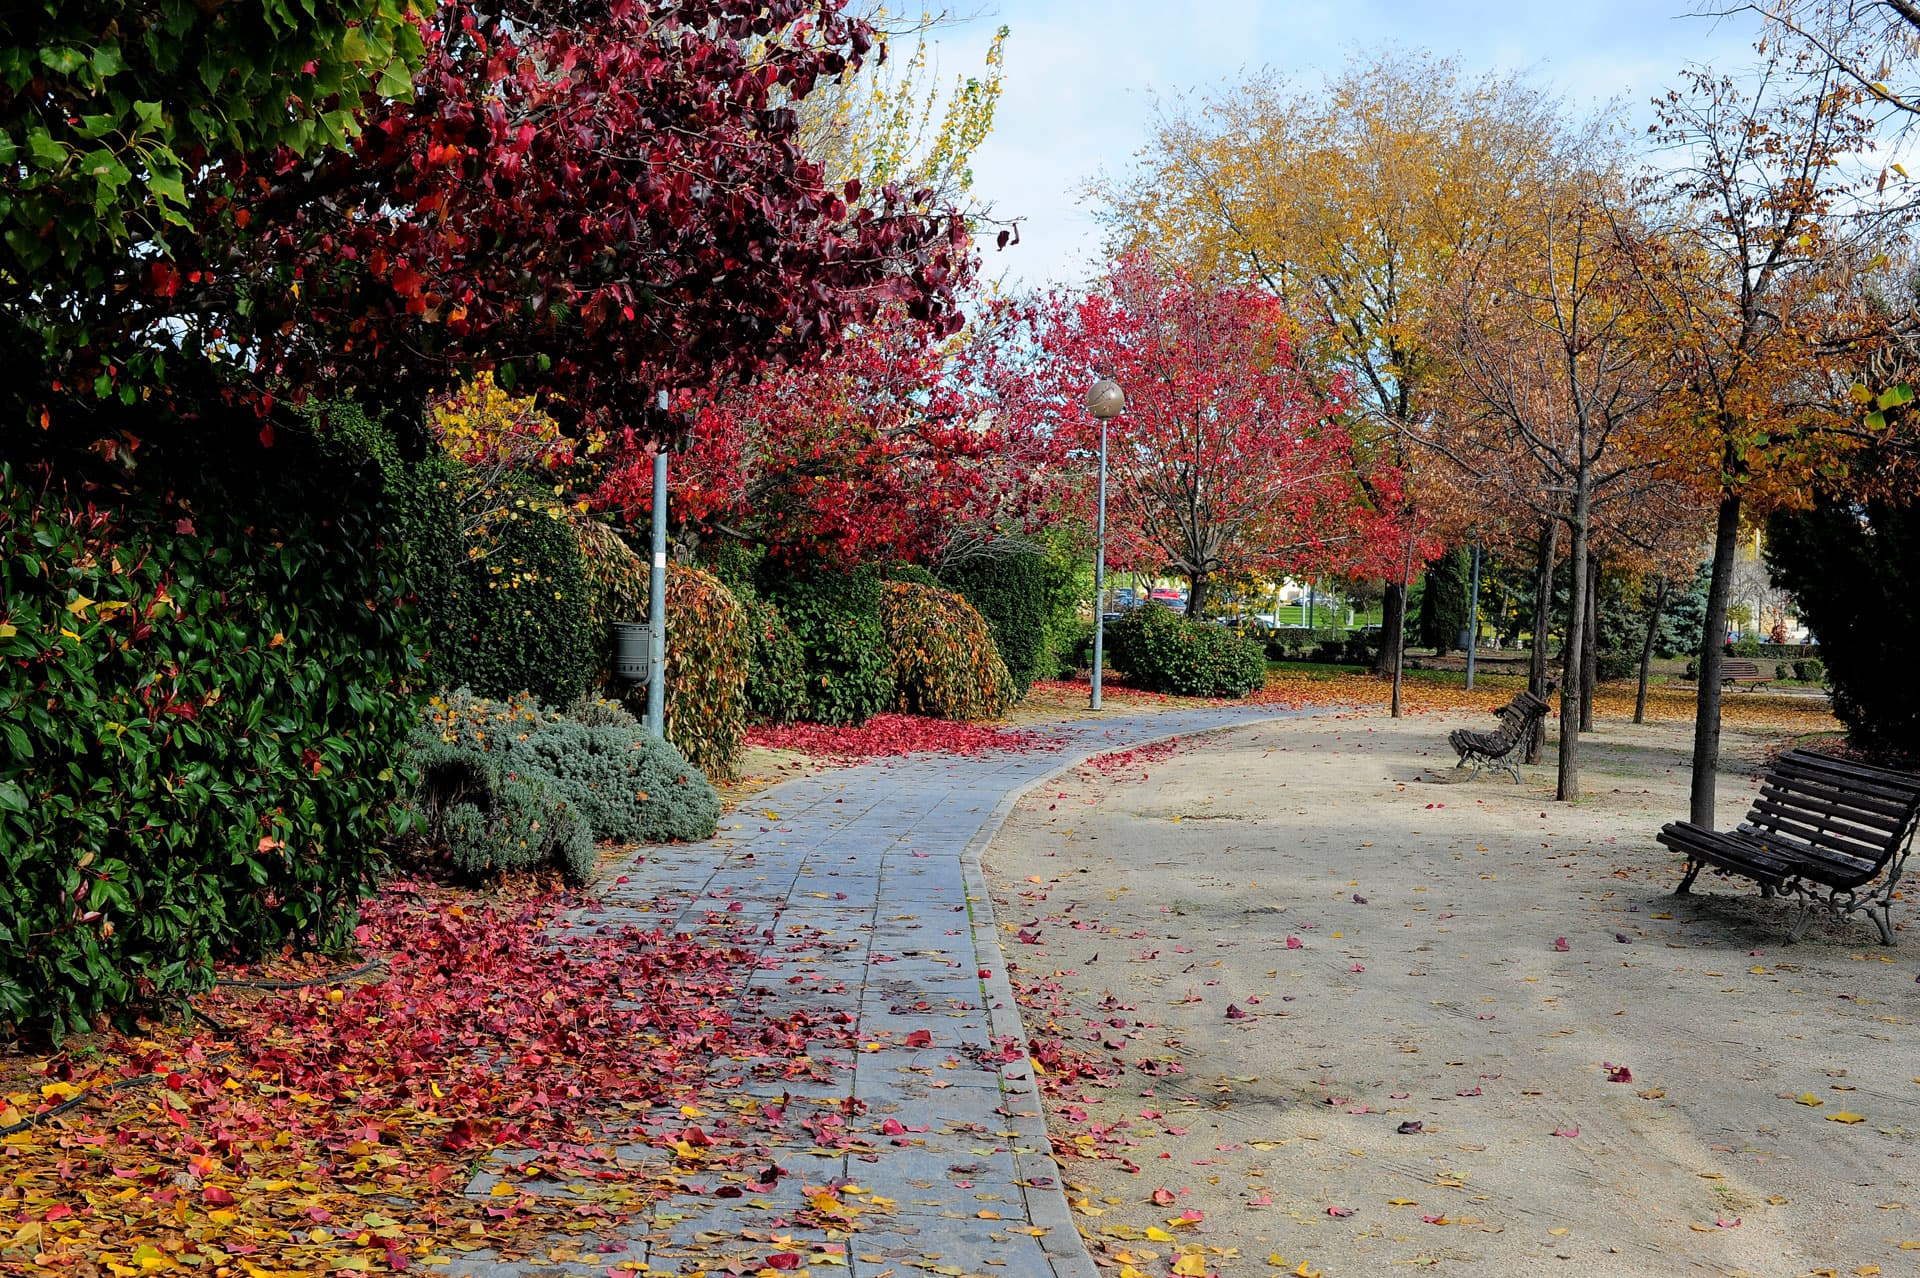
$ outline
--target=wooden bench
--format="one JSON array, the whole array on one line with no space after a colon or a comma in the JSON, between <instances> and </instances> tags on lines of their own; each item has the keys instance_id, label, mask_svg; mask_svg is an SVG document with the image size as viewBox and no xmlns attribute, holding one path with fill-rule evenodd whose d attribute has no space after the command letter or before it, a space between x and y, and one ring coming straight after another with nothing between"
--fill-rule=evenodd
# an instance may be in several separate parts
<instances>
[{"instance_id":1,"label":"wooden bench","mask_svg":"<svg viewBox=\"0 0 1920 1278\"><path fill-rule=\"evenodd\" d=\"M1800 898L1800 911L1787 936L1797 941L1819 906L1840 920L1856 910L1867 909L1885 945L1894 944L1890 906L1920 823L1920 776L1843 760L1811 751L1795 750L1784 753L1765 775L1752 810L1734 832L1718 832L1683 821L1666 825L1657 840L1687 858L1686 870L1675 894L1686 894L1703 868L1751 879L1760 885L1764 897L1790 892Z\"/></svg>"},{"instance_id":2,"label":"wooden bench","mask_svg":"<svg viewBox=\"0 0 1920 1278\"><path fill-rule=\"evenodd\" d=\"M1472 765L1475 774L1486 767L1494 767L1511 775L1517 785L1521 782L1516 751L1523 746L1534 724L1545 717L1549 709L1548 701L1528 691L1522 691L1496 713L1501 726L1493 732L1483 732L1462 728L1449 733L1448 741L1459 757L1456 768Z\"/></svg>"},{"instance_id":3,"label":"wooden bench","mask_svg":"<svg viewBox=\"0 0 1920 1278\"><path fill-rule=\"evenodd\" d=\"M1739 684L1747 684L1750 690L1756 690L1771 683L1775 677L1771 666L1765 667L1752 659L1732 658L1723 658L1719 680L1724 688Z\"/></svg>"}]
</instances>

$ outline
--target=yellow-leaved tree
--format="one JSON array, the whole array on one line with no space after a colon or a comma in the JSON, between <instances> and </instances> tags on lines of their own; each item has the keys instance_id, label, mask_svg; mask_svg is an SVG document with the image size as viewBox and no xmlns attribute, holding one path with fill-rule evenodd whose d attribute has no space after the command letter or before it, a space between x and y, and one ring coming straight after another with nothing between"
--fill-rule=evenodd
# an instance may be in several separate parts
<instances>
[{"instance_id":1,"label":"yellow-leaved tree","mask_svg":"<svg viewBox=\"0 0 1920 1278\"><path fill-rule=\"evenodd\" d=\"M1202 277L1259 284L1273 291L1302 325L1299 339L1333 367L1354 383L1355 439L1409 471L1420 462L1408 440L1438 370L1426 336L1438 294L1460 254L1487 236L1499 208L1545 177L1560 135L1555 102L1521 79L1464 76L1453 62L1427 53L1392 50L1357 57L1324 84L1304 88L1266 72L1218 94L1171 104L1131 172L1097 183L1094 190L1115 252L1143 248ZM1380 669L1385 673L1404 642L1405 585L1388 582Z\"/></svg>"}]
</instances>

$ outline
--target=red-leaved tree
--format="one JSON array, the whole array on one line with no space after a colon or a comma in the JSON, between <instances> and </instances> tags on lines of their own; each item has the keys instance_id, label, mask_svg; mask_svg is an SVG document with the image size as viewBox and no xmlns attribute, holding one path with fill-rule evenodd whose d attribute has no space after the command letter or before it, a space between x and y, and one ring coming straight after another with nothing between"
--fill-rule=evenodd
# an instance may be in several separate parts
<instances>
[{"instance_id":1,"label":"red-leaved tree","mask_svg":"<svg viewBox=\"0 0 1920 1278\"><path fill-rule=\"evenodd\" d=\"M988 303L968 330L943 340L936 328L893 309L847 335L843 344L821 359L718 394L699 412L684 454L674 462L672 514L676 521L714 535L743 538L787 559L840 562L903 558L937 565L976 552L1001 538L1031 531L1045 515L1065 474L1057 442L1026 418L994 413L980 397L976 371L1009 307ZM646 457L637 453L611 469L595 497L601 508L635 519L650 510L650 468Z\"/></svg>"},{"instance_id":2,"label":"red-leaved tree","mask_svg":"<svg viewBox=\"0 0 1920 1278\"><path fill-rule=\"evenodd\" d=\"M1255 289L1214 285L1133 255L1114 264L1103 287L1081 295L1053 294L1031 305L1026 340L1005 343L991 384L1003 411L1070 445L1084 462L1098 449L1099 429L1082 404L1085 389L1095 376L1113 377L1126 393L1126 412L1109 426L1108 559L1119 567L1172 571L1189 579L1188 614L1199 615L1215 579L1307 571L1397 577L1407 539L1391 517L1363 498L1353 443L1339 422L1345 391L1323 399L1303 375L1277 299ZM1093 487L1084 481L1072 490L1077 503L1091 507ZM1398 493L1398 475L1382 472L1375 478Z\"/></svg>"},{"instance_id":3,"label":"red-leaved tree","mask_svg":"<svg viewBox=\"0 0 1920 1278\"><path fill-rule=\"evenodd\" d=\"M638 447L667 428L647 412L656 389L720 386L814 354L885 306L897 306L938 333L958 325L951 294L972 268L965 224L924 192L833 186L799 146L795 104L826 78L854 74L872 52L872 28L841 12L842 0L437 0L422 19L426 52L409 101L388 96L337 104L362 127L351 147L315 155L203 155L190 195L196 235L119 286L84 300L91 339L48 375L70 387L128 366L132 349L164 347L168 366L208 366L265 415L277 401L351 394L410 409L472 373L492 371L507 390L543 390L543 404L576 434L600 429L622 446Z\"/></svg>"}]
</instances>

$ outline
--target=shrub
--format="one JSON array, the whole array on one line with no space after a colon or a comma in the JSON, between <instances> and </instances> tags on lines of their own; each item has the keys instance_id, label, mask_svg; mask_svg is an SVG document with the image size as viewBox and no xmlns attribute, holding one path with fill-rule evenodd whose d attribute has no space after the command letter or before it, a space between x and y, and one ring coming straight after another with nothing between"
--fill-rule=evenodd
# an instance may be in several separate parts
<instances>
[{"instance_id":1,"label":"shrub","mask_svg":"<svg viewBox=\"0 0 1920 1278\"><path fill-rule=\"evenodd\" d=\"M565 717L590 727L603 726L637 727L640 721L620 702L597 696L590 691L576 698L564 711Z\"/></svg>"},{"instance_id":2,"label":"shrub","mask_svg":"<svg viewBox=\"0 0 1920 1278\"><path fill-rule=\"evenodd\" d=\"M804 648L776 606L753 591L744 595L750 638L749 670L745 692L747 712L756 723L785 724L801 718L807 710L807 678Z\"/></svg>"},{"instance_id":3,"label":"shrub","mask_svg":"<svg viewBox=\"0 0 1920 1278\"><path fill-rule=\"evenodd\" d=\"M963 595L990 625L997 649L1013 680L1016 699L1023 698L1034 679L1039 676L1046 645L1049 575L1045 555L1029 552L971 558L942 570L941 584Z\"/></svg>"},{"instance_id":4,"label":"shrub","mask_svg":"<svg viewBox=\"0 0 1920 1278\"><path fill-rule=\"evenodd\" d=\"M752 647L748 613L715 576L697 569L669 564L666 605L667 649L666 736L697 766L715 779L733 776L747 715L746 690ZM579 521L576 530L585 563L592 634L596 635L599 685L620 698L635 715L644 715L647 698L646 684L612 680L610 625L616 621L645 621L649 615L649 575L646 563L612 528L596 521Z\"/></svg>"},{"instance_id":5,"label":"shrub","mask_svg":"<svg viewBox=\"0 0 1920 1278\"><path fill-rule=\"evenodd\" d=\"M884 586L882 612L899 710L946 719L965 720L999 717L1012 702L1012 679L996 650L990 629L977 611L960 596L931 585L896 580Z\"/></svg>"},{"instance_id":6,"label":"shrub","mask_svg":"<svg viewBox=\"0 0 1920 1278\"><path fill-rule=\"evenodd\" d=\"M594 844L588 827L570 804L538 780L507 779L498 783L491 812L473 803L456 804L446 815L445 836L449 860L459 877L469 881L551 865L560 870L568 882L577 885L587 882L594 866Z\"/></svg>"},{"instance_id":7,"label":"shrub","mask_svg":"<svg viewBox=\"0 0 1920 1278\"><path fill-rule=\"evenodd\" d=\"M1826 664L1818 658L1807 658L1793 663L1794 678L1811 683L1824 683L1826 679Z\"/></svg>"},{"instance_id":8,"label":"shrub","mask_svg":"<svg viewBox=\"0 0 1920 1278\"><path fill-rule=\"evenodd\" d=\"M1242 696L1264 683L1266 664L1262 644L1226 628L1187 619L1159 607L1138 608L1109 627L1108 643L1114 665L1127 673L1135 684L1147 690L1188 696Z\"/></svg>"},{"instance_id":9,"label":"shrub","mask_svg":"<svg viewBox=\"0 0 1920 1278\"><path fill-rule=\"evenodd\" d=\"M849 570L819 568L783 575L770 562L761 566L761 590L773 601L800 644L805 657L807 705L806 719L825 724L858 724L887 709L895 700L885 635L880 613L881 577L870 564Z\"/></svg>"},{"instance_id":10,"label":"shrub","mask_svg":"<svg viewBox=\"0 0 1920 1278\"><path fill-rule=\"evenodd\" d=\"M938 588L940 583L933 573L921 565L908 562L897 562L884 566L883 578L889 583L898 582L915 584L928 587Z\"/></svg>"},{"instance_id":11,"label":"shrub","mask_svg":"<svg viewBox=\"0 0 1920 1278\"><path fill-rule=\"evenodd\" d=\"M1726 654L1741 658L1759 658L1762 654L1762 644L1757 640L1749 638L1743 638L1726 645Z\"/></svg>"},{"instance_id":12,"label":"shrub","mask_svg":"<svg viewBox=\"0 0 1920 1278\"><path fill-rule=\"evenodd\" d=\"M1637 653L1603 650L1596 654L1596 675L1600 682L1611 682L1635 678L1638 672L1639 660Z\"/></svg>"},{"instance_id":13,"label":"shrub","mask_svg":"<svg viewBox=\"0 0 1920 1278\"><path fill-rule=\"evenodd\" d=\"M419 778L414 805L430 836L444 843L446 814L463 803L478 807L494 832L517 830L500 811L503 784L514 780L535 782L574 813L592 838L636 843L709 838L717 825L720 800L710 784L670 743L662 742L636 725L606 722L587 725L547 709L526 696L500 701L483 700L463 690L432 700L412 741L411 758ZM496 868L520 868L517 852L503 852ZM549 849L557 855L573 853L563 841Z\"/></svg>"},{"instance_id":14,"label":"shrub","mask_svg":"<svg viewBox=\"0 0 1920 1278\"><path fill-rule=\"evenodd\" d=\"M547 702L566 704L590 686L596 661L596 648L590 622L586 568L571 521L533 486L510 480L497 517L471 543L471 553L458 564L436 663L441 682L498 697L528 690Z\"/></svg>"},{"instance_id":15,"label":"shrub","mask_svg":"<svg viewBox=\"0 0 1920 1278\"><path fill-rule=\"evenodd\" d=\"M139 484L94 458L66 479L0 464L0 1023L62 1033L130 1003L152 1003L206 987L216 958L253 956L285 944L338 944L349 934L358 897L376 875L400 783L391 767L413 722L425 677L426 622L415 602L436 588L437 561L426 532L435 495L377 428L356 413L350 424L282 437L273 469L227 474L230 449L144 450ZM406 535L406 519L419 520L420 540Z\"/></svg>"},{"instance_id":16,"label":"shrub","mask_svg":"<svg viewBox=\"0 0 1920 1278\"><path fill-rule=\"evenodd\" d=\"M1821 642L1817 651L1803 654L1803 660L1819 660L1832 693L1834 714L1848 726L1850 739L1862 749L1894 762L1920 761L1920 683L1913 676L1920 659L1920 499L1909 484L1860 502L1822 498L1810 510L1776 516L1769 524L1766 561L1777 583L1793 595L1799 614Z\"/></svg>"}]
</instances>

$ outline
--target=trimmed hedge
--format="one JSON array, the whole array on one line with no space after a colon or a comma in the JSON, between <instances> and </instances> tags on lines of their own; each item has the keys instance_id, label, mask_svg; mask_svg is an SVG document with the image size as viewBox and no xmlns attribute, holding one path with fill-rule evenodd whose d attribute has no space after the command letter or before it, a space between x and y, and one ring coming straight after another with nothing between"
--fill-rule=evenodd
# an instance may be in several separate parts
<instances>
[{"instance_id":1,"label":"trimmed hedge","mask_svg":"<svg viewBox=\"0 0 1920 1278\"><path fill-rule=\"evenodd\" d=\"M806 669L806 719L823 724L859 724L889 708L894 702L893 681L880 609L882 579L878 568L867 564L849 570L820 568L782 575L772 563L762 563L759 583L764 594L773 601L802 647Z\"/></svg>"},{"instance_id":2,"label":"trimmed hedge","mask_svg":"<svg viewBox=\"0 0 1920 1278\"><path fill-rule=\"evenodd\" d=\"M884 586L881 609L900 711L956 720L998 718L1013 701L1012 679L995 646L991 631L978 612L958 594L912 581L896 580Z\"/></svg>"},{"instance_id":3,"label":"trimmed hedge","mask_svg":"<svg viewBox=\"0 0 1920 1278\"><path fill-rule=\"evenodd\" d=\"M1262 644L1224 627L1181 617L1164 608L1150 606L1136 609L1107 627L1107 644L1113 665L1126 673L1135 685L1150 691L1189 696L1242 696L1265 683L1266 661Z\"/></svg>"},{"instance_id":4,"label":"trimmed hedge","mask_svg":"<svg viewBox=\"0 0 1920 1278\"><path fill-rule=\"evenodd\" d=\"M500 514L476 540L457 568L436 654L436 671L443 686L466 686L486 695L504 697L528 690L547 702L565 704L587 689L593 680L597 649L589 619L590 595L586 565L572 521L533 485L511 480L500 498Z\"/></svg>"},{"instance_id":5,"label":"trimmed hedge","mask_svg":"<svg viewBox=\"0 0 1920 1278\"><path fill-rule=\"evenodd\" d=\"M1041 668L1046 655L1050 575L1046 556L1038 551L968 559L943 570L940 584L963 595L990 625L999 654L1013 679L1016 699L1024 698L1032 682L1046 672Z\"/></svg>"},{"instance_id":6,"label":"trimmed hedge","mask_svg":"<svg viewBox=\"0 0 1920 1278\"><path fill-rule=\"evenodd\" d=\"M252 957L286 944L337 945L351 930L358 898L373 880L401 784L394 767L424 691L427 632L417 601L443 586L453 510L419 468L402 465L388 437L355 412L306 434L282 433L272 468L241 467L242 449L146 450L137 488L113 467L96 466L93 486L0 464L0 1026L77 1031L108 1011L185 995L210 985L214 959Z\"/></svg>"},{"instance_id":7,"label":"trimmed hedge","mask_svg":"<svg viewBox=\"0 0 1920 1278\"><path fill-rule=\"evenodd\" d=\"M746 687L752 651L750 616L716 576L698 569L669 564L666 606L667 635L666 737L713 779L733 776L747 718ZM590 633L594 636L598 685L623 701L636 717L645 715L646 685L611 679L611 622L646 620L649 615L649 576L647 564L616 531L599 521L581 520L574 527L585 565Z\"/></svg>"}]
</instances>

